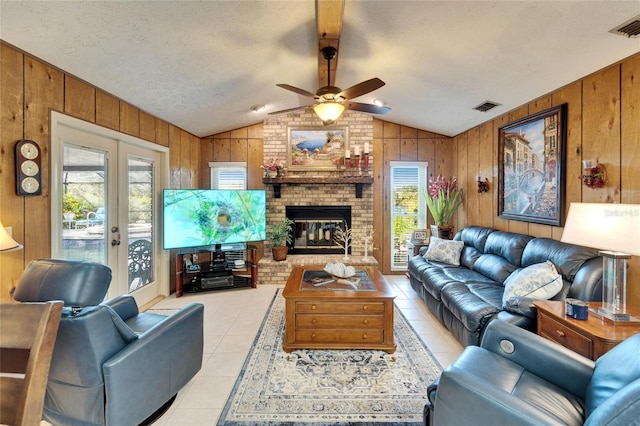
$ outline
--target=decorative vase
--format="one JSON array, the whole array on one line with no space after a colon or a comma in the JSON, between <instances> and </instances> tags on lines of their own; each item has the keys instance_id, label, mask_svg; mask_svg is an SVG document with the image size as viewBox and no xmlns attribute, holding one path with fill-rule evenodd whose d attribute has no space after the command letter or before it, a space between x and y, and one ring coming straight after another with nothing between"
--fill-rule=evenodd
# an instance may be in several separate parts
<instances>
[{"instance_id":1,"label":"decorative vase","mask_svg":"<svg viewBox=\"0 0 640 426\"><path fill-rule=\"evenodd\" d=\"M452 239L454 235L453 230L453 226L445 225L447 226L430 225L431 230L431 234L437 237L443 239L450 240Z\"/></svg>"},{"instance_id":2,"label":"decorative vase","mask_svg":"<svg viewBox=\"0 0 640 426\"><path fill-rule=\"evenodd\" d=\"M265 177L270 178L276 178L277 176L277 170L268 170L266 171L265 172Z\"/></svg>"},{"instance_id":3,"label":"decorative vase","mask_svg":"<svg viewBox=\"0 0 640 426\"><path fill-rule=\"evenodd\" d=\"M283 261L287 259L288 250L288 246L279 246L277 247L272 247L272 255L274 260L277 261Z\"/></svg>"}]
</instances>

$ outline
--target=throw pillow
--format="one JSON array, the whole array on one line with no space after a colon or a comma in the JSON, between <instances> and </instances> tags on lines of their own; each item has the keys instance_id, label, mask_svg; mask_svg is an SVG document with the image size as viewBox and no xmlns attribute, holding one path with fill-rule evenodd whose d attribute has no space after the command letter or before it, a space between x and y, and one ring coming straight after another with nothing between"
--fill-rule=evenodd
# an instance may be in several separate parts
<instances>
[{"instance_id":1,"label":"throw pillow","mask_svg":"<svg viewBox=\"0 0 640 426\"><path fill-rule=\"evenodd\" d=\"M503 295L503 308L507 307L509 299L513 297L519 297L538 300L546 300L551 298L561 291L563 286L562 278L551 261L532 265L515 271L505 280L504 285L505 289Z\"/></svg>"},{"instance_id":2,"label":"throw pillow","mask_svg":"<svg viewBox=\"0 0 640 426\"><path fill-rule=\"evenodd\" d=\"M441 239L437 237L432 236L430 240L429 248L423 257L428 260L446 263L457 266L460 266L460 255L464 246L464 242L460 241L454 241Z\"/></svg>"}]
</instances>

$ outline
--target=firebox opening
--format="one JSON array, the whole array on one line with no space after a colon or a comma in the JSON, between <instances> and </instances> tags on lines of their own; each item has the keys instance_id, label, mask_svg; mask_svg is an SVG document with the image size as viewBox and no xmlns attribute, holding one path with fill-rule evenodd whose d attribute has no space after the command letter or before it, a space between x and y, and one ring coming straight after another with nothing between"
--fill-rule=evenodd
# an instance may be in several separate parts
<instances>
[{"instance_id":1,"label":"firebox opening","mask_svg":"<svg viewBox=\"0 0 640 426\"><path fill-rule=\"evenodd\" d=\"M294 221L292 229L292 239L293 243L289 245L289 253L294 254L337 254L344 253L344 249L337 245L335 238L336 230L351 228L351 206L286 206L286 217ZM351 246L348 251L351 253Z\"/></svg>"}]
</instances>

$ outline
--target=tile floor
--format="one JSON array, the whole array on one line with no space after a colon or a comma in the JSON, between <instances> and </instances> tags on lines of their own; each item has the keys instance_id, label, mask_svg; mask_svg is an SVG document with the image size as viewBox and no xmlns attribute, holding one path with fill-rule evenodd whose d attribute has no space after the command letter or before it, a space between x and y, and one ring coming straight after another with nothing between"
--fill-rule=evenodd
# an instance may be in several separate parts
<instances>
[{"instance_id":1,"label":"tile floor","mask_svg":"<svg viewBox=\"0 0 640 426\"><path fill-rule=\"evenodd\" d=\"M272 285L263 285L255 289L251 288L188 294L180 298L172 296L160 301L154 308L178 308L192 302L200 302L205 304L204 324L204 350L203 365L196 377L179 393L173 405L154 425L164 426L185 425L215 425L228 396L235 382L277 287ZM403 275L387 275L387 279L396 292L395 303L432 352L443 367L448 366L461 352L463 348L458 342L432 315L410 286L408 279Z\"/></svg>"}]
</instances>

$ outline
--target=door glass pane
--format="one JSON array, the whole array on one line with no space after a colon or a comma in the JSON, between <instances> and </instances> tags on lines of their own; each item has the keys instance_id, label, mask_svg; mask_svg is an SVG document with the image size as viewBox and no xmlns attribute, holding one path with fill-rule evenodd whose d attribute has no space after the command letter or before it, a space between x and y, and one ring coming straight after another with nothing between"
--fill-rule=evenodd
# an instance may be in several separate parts
<instances>
[{"instance_id":1,"label":"door glass pane","mask_svg":"<svg viewBox=\"0 0 640 426\"><path fill-rule=\"evenodd\" d=\"M426 210L424 195L426 188L426 165L405 165L391 167L391 240L391 270L406 270L408 257L407 252L407 244L412 230L426 226Z\"/></svg>"},{"instance_id":2,"label":"door glass pane","mask_svg":"<svg viewBox=\"0 0 640 426\"><path fill-rule=\"evenodd\" d=\"M94 261L106 264L106 236L104 231L106 220L106 192L105 177L107 173L107 157L105 152L86 149L77 146L65 144L62 176L63 200L62 234L63 238L63 258L71 260L83 260Z\"/></svg>"},{"instance_id":3,"label":"door glass pane","mask_svg":"<svg viewBox=\"0 0 640 426\"><path fill-rule=\"evenodd\" d=\"M128 240L128 288L130 293L154 281L153 272L153 225L154 185L154 171L153 162L144 159L129 157L128 162L128 226L127 230Z\"/></svg>"}]
</instances>

